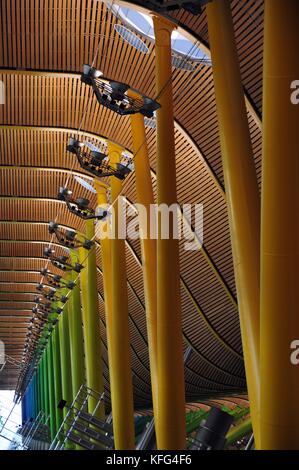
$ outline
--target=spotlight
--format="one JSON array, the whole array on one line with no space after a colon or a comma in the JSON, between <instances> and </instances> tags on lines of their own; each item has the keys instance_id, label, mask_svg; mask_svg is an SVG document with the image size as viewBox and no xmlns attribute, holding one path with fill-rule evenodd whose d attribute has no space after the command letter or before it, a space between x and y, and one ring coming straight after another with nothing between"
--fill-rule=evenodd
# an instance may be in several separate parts
<instances>
[{"instance_id":1,"label":"spotlight","mask_svg":"<svg viewBox=\"0 0 299 470\"><path fill-rule=\"evenodd\" d=\"M56 229L58 228L58 224L52 221L50 221L49 226L49 233L51 234L55 233Z\"/></svg>"},{"instance_id":2,"label":"spotlight","mask_svg":"<svg viewBox=\"0 0 299 470\"><path fill-rule=\"evenodd\" d=\"M212 407L207 419L202 422L200 426L199 430L193 444L192 449L203 450L219 450L223 449L225 445L226 439L225 437L233 421L233 416L227 413L216 407Z\"/></svg>"},{"instance_id":3,"label":"spotlight","mask_svg":"<svg viewBox=\"0 0 299 470\"><path fill-rule=\"evenodd\" d=\"M95 80L102 76L104 74L99 70L98 70L91 66L87 64L84 64L83 67L83 73L81 77L81 80L82 82L87 84L88 85L92 85L92 81L90 80L94 79Z\"/></svg>"},{"instance_id":4,"label":"spotlight","mask_svg":"<svg viewBox=\"0 0 299 470\"><path fill-rule=\"evenodd\" d=\"M55 251L50 248L52 247L48 247L44 249L44 254L47 258L51 257L54 252Z\"/></svg>"}]
</instances>

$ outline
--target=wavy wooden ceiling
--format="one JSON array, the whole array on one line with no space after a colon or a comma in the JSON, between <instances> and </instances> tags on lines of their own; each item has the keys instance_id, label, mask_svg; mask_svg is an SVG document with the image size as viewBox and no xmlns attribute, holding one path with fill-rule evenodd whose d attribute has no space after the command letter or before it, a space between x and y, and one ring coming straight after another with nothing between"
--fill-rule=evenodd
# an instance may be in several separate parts
<instances>
[{"instance_id":1,"label":"wavy wooden ceiling","mask_svg":"<svg viewBox=\"0 0 299 470\"><path fill-rule=\"evenodd\" d=\"M6 87L6 104L0 108L0 334L5 340L8 354L20 360L37 281L41 279L38 271L44 267L43 249L50 240L46 224L57 216L58 223L84 232L84 222L68 212L57 198L58 187L67 181L76 195L88 196L73 178L74 173L92 179L65 149L68 137L77 129L85 111L81 129L87 139L96 142L103 137L117 142L130 150L132 145L128 118L122 118L97 104L88 87L80 82L82 64L92 62L98 42L99 50L95 65L109 78L126 82L150 96L155 97L155 46L146 40L150 53L143 55L123 41L113 28L117 20L100 0L2 0L0 10L0 78ZM198 65L193 73L173 69L173 81L175 112L175 132L178 203L204 203L204 244L201 251L187 252L181 245L180 256L184 346L193 348L185 369L187 399L191 401L240 393L246 389L226 206L213 85L212 68ZM261 124L263 0L232 0L231 4L257 173L260 179L261 137ZM139 242L128 239L126 244L128 292L135 406L142 409L150 403L150 379ZM178 24L208 49L208 36L205 11L199 17L180 11L172 14ZM99 305L101 324L105 386L109 393L109 381L100 247L97 243ZM15 366L7 365L0 376L0 388L14 388L18 372ZM147 138L154 190L156 165L155 150L155 130L147 127ZM134 173L124 182L123 191L130 203L136 201Z\"/></svg>"}]
</instances>

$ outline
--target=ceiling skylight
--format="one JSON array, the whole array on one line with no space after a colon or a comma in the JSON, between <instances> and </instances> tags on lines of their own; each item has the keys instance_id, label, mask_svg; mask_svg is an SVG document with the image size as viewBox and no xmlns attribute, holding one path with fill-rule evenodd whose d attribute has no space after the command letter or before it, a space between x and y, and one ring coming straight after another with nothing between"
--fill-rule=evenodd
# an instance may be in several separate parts
<instances>
[{"instance_id":1,"label":"ceiling skylight","mask_svg":"<svg viewBox=\"0 0 299 470\"><path fill-rule=\"evenodd\" d=\"M150 15L136 10L131 9L118 5L110 4L109 7L116 17L128 28L138 33L144 37L153 41L154 41L154 34L153 21ZM206 65L210 65L210 61L206 54L193 42L177 31L173 31L172 36L172 49L175 54L195 62L203 63Z\"/></svg>"}]
</instances>

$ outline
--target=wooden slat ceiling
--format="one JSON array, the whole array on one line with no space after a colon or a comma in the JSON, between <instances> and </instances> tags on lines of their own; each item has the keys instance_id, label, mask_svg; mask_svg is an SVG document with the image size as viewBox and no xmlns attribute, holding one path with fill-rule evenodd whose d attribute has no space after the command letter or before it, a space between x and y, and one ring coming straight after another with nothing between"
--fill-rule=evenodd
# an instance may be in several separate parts
<instances>
[{"instance_id":1,"label":"wooden slat ceiling","mask_svg":"<svg viewBox=\"0 0 299 470\"><path fill-rule=\"evenodd\" d=\"M145 40L150 54L143 55L120 38L114 28L118 20L100 0L3 0L0 7L0 79L5 83L6 101L0 110L0 333L6 340L8 354L20 360L36 286L40 279L39 270L45 266L43 250L49 242L48 222L56 218L59 224L84 232L84 222L67 211L65 205L57 200L58 188L67 182L76 195L89 198L95 207L95 198L74 181L74 173L92 181L91 175L82 170L73 156L65 150L68 138L81 126L80 137L96 143L105 139L113 140L131 151L130 119L121 117L98 105L89 88L79 81L83 63L91 63L98 45L98 53L95 64L107 77L125 82L150 96L155 97L155 44ZM187 399L191 401L239 393L246 389L224 186L213 84L212 68L198 65L192 73L173 68L173 81L175 112L175 135L178 203L202 203L204 207L204 244L201 250L188 252L181 245L180 254L184 348L191 346L192 352L185 369ZM232 0L231 4L257 174L260 181L261 145L261 92L263 0ZM140 247L139 241L126 241L127 275L135 408L145 408L150 403L150 381ZM199 17L181 11L171 13L179 25L208 51L208 36L205 11ZM105 384L109 401L109 376L106 337L101 252L97 242L98 284ZM155 129L146 128L154 191L156 196L156 180ZM17 376L12 366L7 365L7 372L0 376L0 388L14 388ZM130 204L137 200L133 173L123 184L123 192Z\"/></svg>"}]
</instances>

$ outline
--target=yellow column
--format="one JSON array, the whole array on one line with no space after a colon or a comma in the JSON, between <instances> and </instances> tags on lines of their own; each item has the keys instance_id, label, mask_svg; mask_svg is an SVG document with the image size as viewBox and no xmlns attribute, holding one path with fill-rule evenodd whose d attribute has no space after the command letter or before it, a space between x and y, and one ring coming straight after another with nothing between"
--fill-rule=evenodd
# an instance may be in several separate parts
<instances>
[{"instance_id":1,"label":"yellow column","mask_svg":"<svg viewBox=\"0 0 299 470\"><path fill-rule=\"evenodd\" d=\"M186 444L184 377L181 313L180 296L179 259L179 248L178 241L172 237L172 227L169 231L169 239L163 239L161 235L161 218L159 215L158 220L157 260L157 340L158 362L158 419L156 419L157 439L157 445L159 449L184 449ZM154 16L156 67L156 86L158 101L162 106L157 112L157 194L158 204L170 205L177 202L176 187L176 178L172 84L171 77L172 73L171 60L171 35L174 25L160 17ZM178 217L176 212L173 217Z\"/></svg>"},{"instance_id":2,"label":"yellow column","mask_svg":"<svg viewBox=\"0 0 299 470\"><path fill-rule=\"evenodd\" d=\"M86 380L87 386L99 393L103 393L104 389L103 381L102 360L102 355L100 331L100 323L98 303L97 273L96 264L96 255L95 246L93 246L90 251L80 248L79 251L80 262L85 266L81 272L82 312L85 355L86 373ZM92 219L86 221L86 235L87 239L93 239L95 233L94 222ZM105 414L104 401L97 410L95 415L104 420ZM96 405L96 399L90 397L88 404L89 412L93 412Z\"/></svg>"},{"instance_id":3,"label":"yellow column","mask_svg":"<svg viewBox=\"0 0 299 470\"><path fill-rule=\"evenodd\" d=\"M264 58L263 95L263 151L262 174L262 218L261 241L261 432L261 449L299 449L299 402L298 398L299 384L299 366L291 363L290 356L292 351L290 347L292 341L299 338L299 317L298 313L299 297L298 281L299 277L299 253L298 249L299 231L299 158L298 150L299 104L291 104L291 85L294 80L299 80L299 37L298 32L299 2L295 0L265 0Z\"/></svg>"},{"instance_id":4,"label":"yellow column","mask_svg":"<svg viewBox=\"0 0 299 470\"><path fill-rule=\"evenodd\" d=\"M151 218L151 207L154 203L154 198L145 130L144 117L140 113L131 115L131 128L133 144L136 189L137 197L137 203L142 204L147 214L139 213L139 225L144 286L145 304L146 309L147 327L151 377L153 408L154 406L154 415L157 416L158 412L157 390L158 382L157 359L157 276L157 257L156 240L150 236L150 232L151 224L155 222ZM132 91L130 96L135 97Z\"/></svg>"},{"instance_id":5,"label":"yellow column","mask_svg":"<svg viewBox=\"0 0 299 470\"><path fill-rule=\"evenodd\" d=\"M260 225L260 205L257 181L242 85L234 34L229 0L214 0L206 6L215 91L222 158L234 265L245 366L251 413L256 445L259 440L258 412L259 406L259 273L260 268L259 249Z\"/></svg>"},{"instance_id":6,"label":"yellow column","mask_svg":"<svg viewBox=\"0 0 299 470\"><path fill-rule=\"evenodd\" d=\"M80 296L80 282L79 278L76 280L77 276L76 272L72 272L70 276L70 280L76 281L76 284L69 296L68 304L69 310L69 325L70 347L71 369L73 398L74 400L81 386L85 381L84 358L84 350L83 337L82 320ZM78 261L78 256L77 251L71 250L70 256L73 264Z\"/></svg>"},{"instance_id":7,"label":"yellow column","mask_svg":"<svg viewBox=\"0 0 299 470\"><path fill-rule=\"evenodd\" d=\"M118 209L119 204L118 197L121 192L122 186L121 181L115 177L111 177L111 192L113 204L112 223L112 234L115 233L115 237L110 240L111 248L111 279L112 279L110 292L111 298L111 329L109 334L110 344L110 355L111 361L109 370L111 389L111 395L115 446L116 450L134 449L134 420L132 379L130 349L130 343L128 319L128 305L125 248L125 240L117 237L119 224ZM109 142L108 147L109 156L111 165L114 166L120 159L122 148L113 143Z\"/></svg>"},{"instance_id":8,"label":"yellow column","mask_svg":"<svg viewBox=\"0 0 299 470\"><path fill-rule=\"evenodd\" d=\"M111 285L112 281L111 266L111 241L109 236L101 236L101 232L108 235L108 223L106 218L104 221L99 221L98 223L101 227L99 231L98 230L100 240L102 260L103 283L104 291L105 311L106 323L107 345L108 349L109 365L110 363L110 352L109 352L111 341L110 337L111 333L111 316L112 306ZM95 180L94 184L97 191L97 196L98 206L104 209L107 209L107 192L108 186L104 183Z\"/></svg>"}]
</instances>

